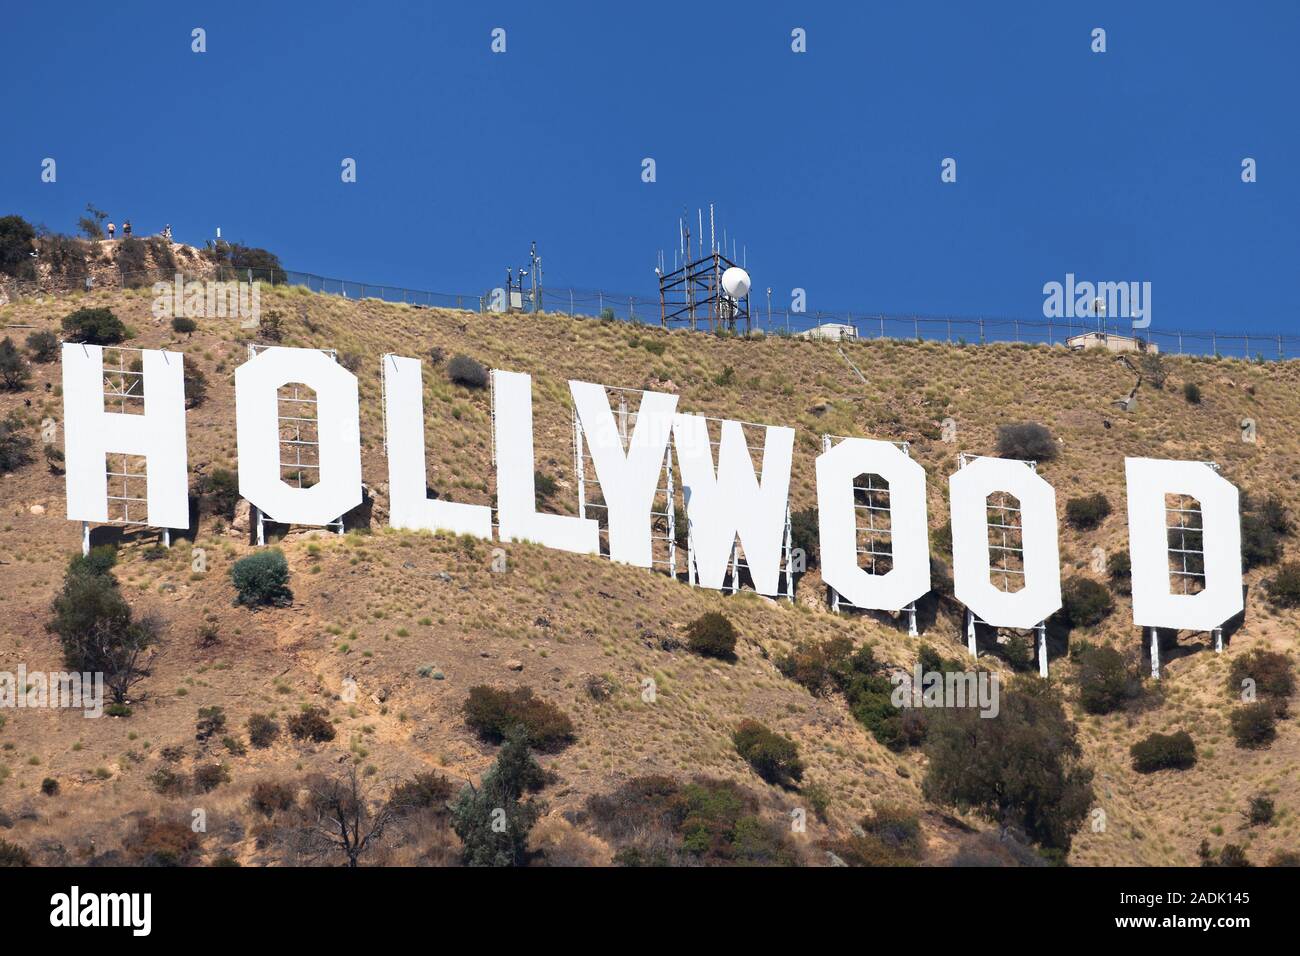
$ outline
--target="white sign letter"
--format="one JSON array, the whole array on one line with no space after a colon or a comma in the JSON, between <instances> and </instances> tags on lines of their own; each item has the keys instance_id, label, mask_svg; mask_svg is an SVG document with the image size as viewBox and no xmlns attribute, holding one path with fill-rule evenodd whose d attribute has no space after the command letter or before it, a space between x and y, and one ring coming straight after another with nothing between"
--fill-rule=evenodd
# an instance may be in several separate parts
<instances>
[{"instance_id":1,"label":"white sign letter","mask_svg":"<svg viewBox=\"0 0 1300 956\"><path fill-rule=\"evenodd\" d=\"M419 360L389 354L384 357L382 370L385 401L386 445L389 469L390 499L389 526L411 530L447 531L491 540L491 512L488 506L452 502L427 498L425 441L421 364Z\"/></svg>"},{"instance_id":2,"label":"white sign letter","mask_svg":"<svg viewBox=\"0 0 1300 956\"><path fill-rule=\"evenodd\" d=\"M1202 631L1216 629L1244 609L1238 489L1204 463L1127 457L1125 463L1127 490L1134 622L1137 626ZM1197 594L1172 594L1169 564L1166 495L1190 496L1200 502L1205 589Z\"/></svg>"},{"instance_id":3,"label":"white sign letter","mask_svg":"<svg viewBox=\"0 0 1300 956\"><path fill-rule=\"evenodd\" d=\"M652 566L652 548L650 512L664 469L665 454L677 401L676 395L643 391L626 452L603 385L570 380L569 384L587 448L590 453L607 510L611 560L648 568Z\"/></svg>"},{"instance_id":4,"label":"white sign letter","mask_svg":"<svg viewBox=\"0 0 1300 956\"><path fill-rule=\"evenodd\" d=\"M144 414L105 412L103 350L101 346L65 343L62 352L67 515L70 520L97 522L108 521L106 453L142 456L146 458L147 523L152 526L183 529L189 526L183 361L181 354L152 350L142 350Z\"/></svg>"},{"instance_id":5,"label":"white sign letter","mask_svg":"<svg viewBox=\"0 0 1300 956\"><path fill-rule=\"evenodd\" d=\"M503 541L532 541L554 549L586 554L599 554L599 526L595 520L536 512L535 504L535 473L531 392L531 378L528 374L492 370L499 532Z\"/></svg>"},{"instance_id":6,"label":"white sign letter","mask_svg":"<svg viewBox=\"0 0 1300 956\"><path fill-rule=\"evenodd\" d=\"M275 522L323 526L335 521L362 501L358 386L355 376L320 350L274 347L263 350L235 372L237 443L240 494ZM281 479L281 467L278 388L289 383L301 383L315 391L319 470L316 484L308 488L294 488ZM309 407L296 403L294 415L308 417Z\"/></svg>"},{"instance_id":7,"label":"white sign letter","mask_svg":"<svg viewBox=\"0 0 1300 956\"><path fill-rule=\"evenodd\" d=\"M890 442L847 437L816 459L816 471L822 575L825 583L858 607L890 611L900 610L930 591L926 478L923 467ZM856 477L874 473L888 482L890 542L893 568L884 574L872 574L859 567L857 549L857 516L854 486Z\"/></svg>"},{"instance_id":8,"label":"white sign letter","mask_svg":"<svg viewBox=\"0 0 1300 956\"><path fill-rule=\"evenodd\" d=\"M696 568L701 586L721 590L737 533L757 592L772 596L777 595L786 520L794 432L793 428L766 425L761 480L757 480L741 422L723 420L716 475L705 417L679 414L674 416L673 435L682 477Z\"/></svg>"},{"instance_id":9,"label":"white sign letter","mask_svg":"<svg viewBox=\"0 0 1300 956\"><path fill-rule=\"evenodd\" d=\"M1030 628L1043 621L1062 606L1055 492L1047 482L1021 461L978 457L950 477L955 597L985 622L995 627ZM1014 593L995 587L990 577L991 563L988 530L988 497L995 492L1011 494L1019 501L1023 557L1024 587Z\"/></svg>"}]
</instances>

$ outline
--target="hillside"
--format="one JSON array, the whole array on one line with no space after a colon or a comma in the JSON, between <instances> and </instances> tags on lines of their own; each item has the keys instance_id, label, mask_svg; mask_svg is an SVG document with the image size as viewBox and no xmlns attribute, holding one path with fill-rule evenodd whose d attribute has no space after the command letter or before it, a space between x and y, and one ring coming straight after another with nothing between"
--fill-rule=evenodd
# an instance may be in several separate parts
<instances>
[{"instance_id":1,"label":"hillside","mask_svg":"<svg viewBox=\"0 0 1300 956\"><path fill-rule=\"evenodd\" d=\"M927 471L932 532L947 523L946 488L959 451L993 454L998 425L1033 419L1060 438L1060 455L1039 470L1058 492L1063 576L1093 576L1093 549L1125 550L1123 460L1126 455L1218 461L1226 478L1257 499L1273 493L1300 515L1300 443L1290 426L1300 415L1300 364L1167 357L1164 387L1144 383L1132 412L1115 408L1135 378L1112 354L1015 345L966 346L887 340L834 344L782 338L743 340L557 315L489 316L321 296L293 288L262 288L262 309L283 316L285 345L334 348L360 378L364 480L375 506L343 536L294 530L280 542L292 570L293 606L256 611L233 606L229 567L256 548L221 519L205 514L195 535L158 557L153 534L124 536L115 572L133 607L162 615L166 639L131 717L96 720L53 710L0 711L0 838L26 846L38 862L88 862L119 850L139 816L207 809L202 860L226 853L249 865L284 861L246 805L252 785L358 763L381 790L426 769L459 781L479 778L497 752L469 731L459 711L472 685L529 686L573 717L576 741L540 761L555 777L542 793L550 813L537 832L589 863L607 861L613 849L583 827L585 800L646 774L727 778L753 792L769 821L803 805L801 794L764 784L737 754L730 736L741 718L752 717L795 740L807 767L804 778L830 794L825 818L794 837L803 861L825 863L818 841L842 839L873 805L899 803L921 814L928 863L946 863L970 828L989 829L988 820L928 804L920 794L926 759L918 750L891 752L858 723L838 695L816 697L780 673L774 661L798 642L847 636L888 663L910 667L924 644L961 659L960 623L944 605L916 640L884 616L832 614L815 571L802 578L795 606L744 593L729 598L649 572L527 545L503 545L508 570L493 572L493 544L387 529L379 356L391 352L424 360L429 486L454 500L488 504L493 494L489 393L452 384L431 353L532 374L537 468L558 482L551 509L574 512L570 378L626 387L677 389L682 411L797 427L791 508L815 506L813 462L825 434L906 440ZM1063 636L1053 634L1052 680L1065 694L1108 826L1077 833L1068 860L1075 865L1193 865L1200 841L1244 843L1253 861L1300 847L1300 721L1284 719L1270 748L1249 751L1233 745L1227 671L1233 658L1259 647L1296 655L1297 612L1271 609L1260 586L1276 569L1249 571L1246 620L1219 657L1203 635L1184 634L1143 706L1095 717L1080 708ZM3 476L3 533L0 540L0 670L62 670L58 641L42 628L69 557L80 550L80 526L64 519L63 479L40 460ZM109 306L134 332L127 346L180 350L208 376L208 399L187 414L191 477L235 464L233 374L254 338L236 319L201 319L196 333L180 336L152 316L146 288L17 301L0 308L0 320L17 342L82 306ZM254 712L290 714L309 702L328 706L338 734L330 744L279 743L241 755L193 735L197 708L223 706L233 732ZM1142 775L1131 769L1129 747L1148 734L1181 729L1193 734L1200 758L1192 770ZM0 393L0 416L17 411L36 433L42 418L61 418L58 363L35 364L26 389ZM725 612L741 635L735 663L700 658L679 645L685 626L708 610ZM186 772L219 758L232 778L206 795L163 797L149 781L161 766ZM1136 655L1142 643L1125 596L1115 595L1116 609L1100 626L1073 634ZM1076 531L1063 520L1066 500L1097 491L1115 510L1095 531ZM376 860L442 862L451 857L447 834L398 842ZM1256 794L1269 794L1278 808L1272 826L1243 829L1242 811ZM599 700L586 687L591 675L608 677L613 695ZM359 682L354 705L336 699L347 676ZM207 551L208 572L191 573L193 546ZM644 704L640 685L648 675L657 683L657 701ZM1241 418L1257 422L1257 442L1242 442ZM940 441L940 422L956 420L957 441ZM1200 385L1200 404L1184 399L1187 382ZM46 777L59 781L56 797L40 792ZM992 654L986 666L1011 672ZM839 351L867 377L862 384Z\"/></svg>"}]
</instances>

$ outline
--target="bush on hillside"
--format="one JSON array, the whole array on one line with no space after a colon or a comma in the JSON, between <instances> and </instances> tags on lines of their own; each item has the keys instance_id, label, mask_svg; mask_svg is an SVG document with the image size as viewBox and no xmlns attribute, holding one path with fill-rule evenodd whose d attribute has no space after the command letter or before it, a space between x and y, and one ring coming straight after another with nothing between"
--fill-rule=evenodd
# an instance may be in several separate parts
<instances>
[{"instance_id":1,"label":"bush on hillside","mask_svg":"<svg viewBox=\"0 0 1300 956\"><path fill-rule=\"evenodd\" d=\"M25 341L26 346L31 354L32 360L42 364L52 362L59 354L59 339L54 333L47 330L41 330L29 334Z\"/></svg>"},{"instance_id":2,"label":"bush on hillside","mask_svg":"<svg viewBox=\"0 0 1300 956\"><path fill-rule=\"evenodd\" d=\"M7 336L0 341L0 385L7 390L15 391L24 388L30 379L30 367L11 338Z\"/></svg>"},{"instance_id":3,"label":"bush on hillside","mask_svg":"<svg viewBox=\"0 0 1300 956\"><path fill-rule=\"evenodd\" d=\"M183 390L186 408L196 408L200 406L206 401L207 393L207 377L194 361L184 363L183 369Z\"/></svg>"},{"instance_id":4,"label":"bush on hillside","mask_svg":"<svg viewBox=\"0 0 1300 956\"><path fill-rule=\"evenodd\" d=\"M250 743L257 748L265 748L271 746L278 737L280 732L279 726L270 716L260 713L253 713L246 722Z\"/></svg>"},{"instance_id":5,"label":"bush on hillside","mask_svg":"<svg viewBox=\"0 0 1300 956\"><path fill-rule=\"evenodd\" d=\"M1071 526L1081 530L1089 530L1098 527L1111 513L1112 509L1109 501L1103 493L1098 492L1092 495L1073 498L1068 501L1066 509L1067 520Z\"/></svg>"},{"instance_id":6,"label":"bush on hillside","mask_svg":"<svg viewBox=\"0 0 1300 956\"><path fill-rule=\"evenodd\" d=\"M1120 550L1108 555L1106 563L1108 576L1112 586L1117 593L1127 596L1132 593L1131 556L1127 550Z\"/></svg>"},{"instance_id":7,"label":"bush on hillside","mask_svg":"<svg viewBox=\"0 0 1300 956\"><path fill-rule=\"evenodd\" d=\"M1172 734L1154 733L1131 746L1130 753L1134 770L1140 773L1150 773L1165 769L1185 770L1195 765L1197 758L1195 744L1189 733L1185 731L1179 731Z\"/></svg>"},{"instance_id":8,"label":"bush on hillside","mask_svg":"<svg viewBox=\"0 0 1300 956\"><path fill-rule=\"evenodd\" d=\"M196 483L196 493L213 514L221 515L227 519L233 519L236 506L240 498L237 475L229 469L218 467L200 476Z\"/></svg>"},{"instance_id":9,"label":"bush on hillside","mask_svg":"<svg viewBox=\"0 0 1300 956\"><path fill-rule=\"evenodd\" d=\"M0 868L8 868L29 867L33 865L30 855L25 849L16 844L0 839Z\"/></svg>"},{"instance_id":10,"label":"bush on hillside","mask_svg":"<svg viewBox=\"0 0 1300 956\"><path fill-rule=\"evenodd\" d=\"M19 215L8 215L0 218L0 273L18 279L34 279L34 271L32 255L36 233L32 225Z\"/></svg>"},{"instance_id":11,"label":"bush on hillside","mask_svg":"<svg viewBox=\"0 0 1300 956\"><path fill-rule=\"evenodd\" d=\"M127 336L126 327L108 307L99 308L82 308L65 317L60 324L71 342L102 345L112 345L124 341Z\"/></svg>"},{"instance_id":12,"label":"bush on hillside","mask_svg":"<svg viewBox=\"0 0 1300 956\"><path fill-rule=\"evenodd\" d=\"M485 740L494 743L503 742L513 727L520 727L529 746L541 752L557 752L574 740L574 729L571 719L556 705L534 695L530 687L520 687L513 690L504 690L485 685L478 685L470 688L463 710L467 726Z\"/></svg>"},{"instance_id":13,"label":"bush on hillside","mask_svg":"<svg viewBox=\"0 0 1300 956\"><path fill-rule=\"evenodd\" d=\"M1041 846L1065 853L1093 802L1092 771L1084 763L1075 725L1068 719L1059 694L1048 682L1029 676L1016 678L1001 691L998 719L983 719L976 707L950 707L933 710L924 750L929 760L922 791L931 801L973 811L1004 826L1016 827Z\"/></svg>"},{"instance_id":14,"label":"bush on hillside","mask_svg":"<svg viewBox=\"0 0 1300 956\"><path fill-rule=\"evenodd\" d=\"M32 451L35 441L25 433L25 424L17 412L12 412L0 420L0 472L11 472L33 461Z\"/></svg>"},{"instance_id":15,"label":"bush on hillside","mask_svg":"<svg viewBox=\"0 0 1300 956\"><path fill-rule=\"evenodd\" d=\"M328 712L320 707L310 706L287 718L287 728L291 736L298 740L305 740L317 743L332 741L336 735L335 728L328 718Z\"/></svg>"},{"instance_id":16,"label":"bush on hillside","mask_svg":"<svg viewBox=\"0 0 1300 956\"><path fill-rule=\"evenodd\" d=\"M1259 701L1242 705L1234 710L1230 716L1231 731L1237 746L1244 749L1261 749L1267 747L1276 737L1276 710L1271 702Z\"/></svg>"},{"instance_id":17,"label":"bush on hillside","mask_svg":"<svg viewBox=\"0 0 1300 956\"><path fill-rule=\"evenodd\" d=\"M1289 658L1283 653L1257 648L1233 660L1228 681L1228 691L1234 698L1242 694L1244 681L1249 680L1253 681L1256 694L1284 701L1295 693L1295 676Z\"/></svg>"},{"instance_id":18,"label":"bush on hillside","mask_svg":"<svg viewBox=\"0 0 1300 956\"><path fill-rule=\"evenodd\" d=\"M1183 393L1184 397L1188 404L1195 405L1201 404L1202 398L1201 388L1196 382L1188 382L1184 384Z\"/></svg>"},{"instance_id":19,"label":"bush on hillside","mask_svg":"<svg viewBox=\"0 0 1300 956\"><path fill-rule=\"evenodd\" d=\"M479 389L486 388L488 384L488 373L485 367L474 359L464 355L456 355L447 364L447 372L449 380L453 383L472 389Z\"/></svg>"},{"instance_id":20,"label":"bush on hillside","mask_svg":"<svg viewBox=\"0 0 1300 956\"><path fill-rule=\"evenodd\" d=\"M853 641L844 635L824 641L801 640L789 653L777 657L775 662L778 669L785 677L800 684L815 696L826 696L839 688L837 676L853 652Z\"/></svg>"},{"instance_id":21,"label":"bush on hillside","mask_svg":"<svg viewBox=\"0 0 1300 956\"><path fill-rule=\"evenodd\" d=\"M1080 702L1086 712L1099 715L1115 711L1141 694L1141 678L1136 667L1114 648L1103 645L1081 644L1071 648L1071 657L1077 662Z\"/></svg>"},{"instance_id":22,"label":"bush on hillside","mask_svg":"<svg viewBox=\"0 0 1300 956\"><path fill-rule=\"evenodd\" d=\"M799 758L797 745L790 739L771 730L757 721L745 719L733 734L733 742L738 753L755 771L766 782L788 788L802 779L804 764Z\"/></svg>"},{"instance_id":23,"label":"bush on hillside","mask_svg":"<svg viewBox=\"0 0 1300 956\"><path fill-rule=\"evenodd\" d=\"M791 545L794 550L802 552L805 560L805 571L818 567L820 563L818 514L816 508L808 508L791 513Z\"/></svg>"},{"instance_id":24,"label":"bush on hillside","mask_svg":"<svg viewBox=\"0 0 1300 956\"><path fill-rule=\"evenodd\" d=\"M1097 581L1077 574L1068 579L1062 587L1062 608L1060 613L1068 624L1073 627L1092 627L1104 620L1113 610L1114 604L1108 589Z\"/></svg>"},{"instance_id":25,"label":"bush on hillside","mask_svg":"<svg viewBox=\"0 0 1300 956\"><path fill-rule=\"evenodd\" d=\"M237 592L235 603L253 608L264 606L287 606L292 603L292 593L288 586L289 571L286 559L278 548L271 548L251 555L236 562L231 569L231 578Z\"/></svg>"},{"instance_id":26,"label":"bush on hillside","mask_svg":"<svg viewBox=\"0 0 1300 956\"><path fill-rule=\"evenodd\" d=\"M1272 579L1266 581L1264 586L1270 603L1278 608L1294 608L1300 606L1300 562L1289 561L1282 564Z\"/></svg>"},{"instance_id":27,"label":"bush on hillside","mask_svg":"<svg viewBox=\"0 0 1300 956\"><path fill-rule=\"evenodd\" d=\"M718 612L708 612L695 620L687 628L687 646L693 652L704 656L727 660L733 659L736 642L736 631L728 618Z\"/></svg>"},{"instance_id":28,"label":"bush on hillside","mask_svg":"<svg viewBox=\"0 0 1300 956\"><path fill-rule=\"evenodd\" d=\"M529 751L526 736L517 725L508 734L493 766L484 775L478 788L468 785L463 788L451 808L451 825L462 844L462 861L465 865L503 867L525 865L529 860L528 837L543 808L531 799L525 800L524 794L539 787L543 772Z\"/></svg>"},{"instance_id":29,"label":"bush on hillside","mask_svg":"<svg viewBox=\"0 0 1300 956\"><path fill-rule=\"evenodd\" d=\"M614 861L623 866L728 865L789 865L797 861L797 852L790 842L788 826L760 819L756 796L732 782L703 777L684 783L668 776L646 776L631 779L612 792L590 796L585 809L595 831L617 848Z\"/></svg>"},{"instance_id":30,"label":"bush on hillside","mask_svg":"<svg viewBox=\"0 0 1300 956\"><path fill-rule=\"evenodd\" d=\"M1058 446L1050 431L1041 424L1032 422L1006 424L999 426L997 437L997 450L1000 457L1043 462L1054 460L1058 453Z\"/></svg>"}]
</instances>

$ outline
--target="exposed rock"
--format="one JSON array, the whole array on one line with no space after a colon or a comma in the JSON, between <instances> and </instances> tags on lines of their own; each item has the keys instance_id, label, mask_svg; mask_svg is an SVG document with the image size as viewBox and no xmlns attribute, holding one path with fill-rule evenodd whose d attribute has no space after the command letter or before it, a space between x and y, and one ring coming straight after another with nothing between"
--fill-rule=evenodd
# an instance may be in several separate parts
<instances>
[{"instance_id":1,"label":"exposed rock","mask_svg":"<svg viewBox=\"0 0 1300 956\"><path fill-rule=\"evenodd\" d=\"M230 529L232 533L245 535L249 533L251 518L251 507L249 501L241 498L236 505L233 519L230 525Z\"/></svg>"},{"instance_id":2,"label":"exposed rock","mask_svg":"<svg viewBox=\"0 0 1300 956\"><path fill-rule=\"evenodd\" d=\"M42 516L45 514L46 510L44 506L39 504L33 504L29 510L32 515L38 516Z\"/></svg>"},{"instance_id":3,"label":"exposed rock","mask_svg":"<svg viewBox=\"0 0 1300 956\"><path fill-rule=\"evenodd\" d=\"M523 662L517 659L509 659L505 662L505 666L512 671L522 671L524 667Z\"/></svg>"}]
</instances>

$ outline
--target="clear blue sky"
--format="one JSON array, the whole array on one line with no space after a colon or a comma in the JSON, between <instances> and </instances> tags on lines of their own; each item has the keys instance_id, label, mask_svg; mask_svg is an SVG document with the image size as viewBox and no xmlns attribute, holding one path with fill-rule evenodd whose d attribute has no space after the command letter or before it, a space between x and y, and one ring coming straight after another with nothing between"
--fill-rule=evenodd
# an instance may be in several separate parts
<instances>
[{"instance_id":1,"label":"clear blue sky","mask_svg":"<svg viewBox=\"0 0 1300 956\"><path fill-rule=\"evenodd\" d=\"M88 200L147 234L170 222L178 238L198 243L214 233L277 251L290 269L447 292L478 292L500 284L505 266L524 264L530 239L540 243L548 282L653 296L656 250L674 248L678 212L714 202L729 233L745 244L756 288L772 287L779 308L797 285L807 290L809 309L1041 317L1043 284L1073 271L1080 279L1152 281L1154 327L1300 332L1294 285L1300 254L1300 3L1276 2L712 4L277 2L204 4L125 0L117 3L6 3L0 50L5 105L0 118L0 209L69 232ZM1242 157L1258 160L1258 183L1241 183ZM58 183L40 183L40 161L57 159ZM358 183L340 182L342 158L357 159ZM192 28L206 28L208 53L191 53ZM1090 52L1092 28L1107 29L1107 53ZM507 53L490 53L490 31L507 30ZM791 52L792 28L806 28L808 53ZM957 159L957 183L939 181L943 158ZM641 182L642 158L657 160L657 183Z\"/></svg>"}]
</instances>

